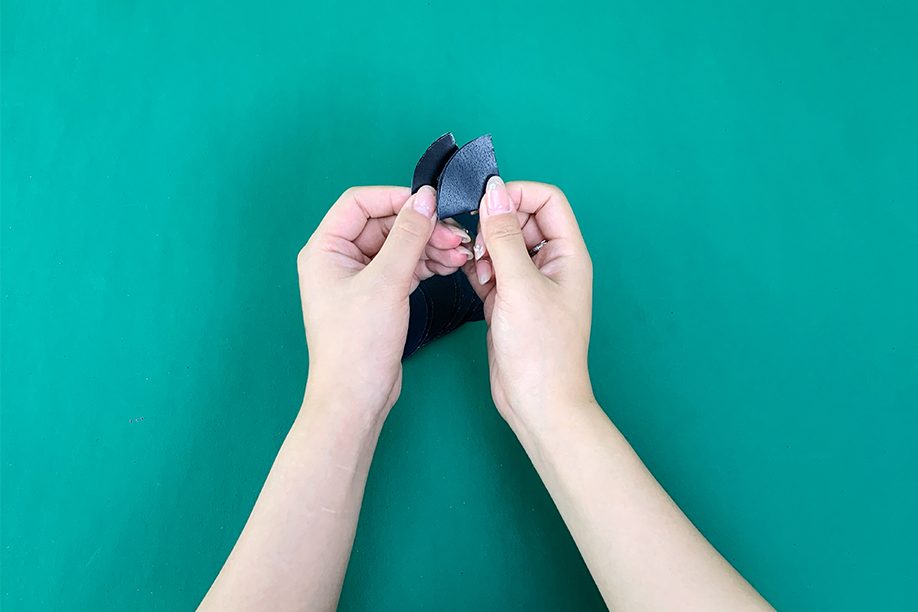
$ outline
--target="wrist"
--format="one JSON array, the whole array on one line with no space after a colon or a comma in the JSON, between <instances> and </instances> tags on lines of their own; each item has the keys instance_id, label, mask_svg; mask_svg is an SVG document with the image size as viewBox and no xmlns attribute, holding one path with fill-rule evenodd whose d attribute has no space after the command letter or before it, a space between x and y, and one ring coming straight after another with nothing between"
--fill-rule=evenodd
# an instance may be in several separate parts
<instances>
[{"instance_id":1,"label":"wrist","mask_svg":"<svg viewBox=\"0 0 918 612\"><path fill-rule=\"evenodd\" d=\"M303 402L284 444L296 448L295 453L315 451L322 448L321 453L335 465L365 476L368 470L387 413L376 410L369 410L356 403L348 394L328 387L307 383Z\"/></svg>"},{"instance_id":2,"label":"wrist","mask_svg":"<svg viewBox=\"0 0 918 612\"><path fill-rule=\"evenodd\" d=\"M359 388L315 371L311 367L300 412L320 412L368 426L377 423L381 426L390 408L389 401L379 393L369 394Z\"/></svg>"},{"instance_id":3,"label":"wrist","mask_svg":"<svg viewBox=\"0 0 918 612\"><path fill-rule=\"evenodd\" d=\"M526 410L511 411L505 419L524 448L530 452L542 447L545 442L555 439L565 430L568 425L589 413L596 410L602 411L592 394L589 398L585 397L556 399L529 405Z\"/></svg>"},{"instance_id":4,"label":"wrist","mask_svg":"<svg viewBox=\"0 0 918 612\"><path fill-rule=\"evenodd\" d=\"M584 376L582 380L555 385L530 394L516 397L505 405L500 411L505 420L518 436L525 431L535 432L551 426L573 414L597 403L588 376Z\"/></svg>"}]
</instances>

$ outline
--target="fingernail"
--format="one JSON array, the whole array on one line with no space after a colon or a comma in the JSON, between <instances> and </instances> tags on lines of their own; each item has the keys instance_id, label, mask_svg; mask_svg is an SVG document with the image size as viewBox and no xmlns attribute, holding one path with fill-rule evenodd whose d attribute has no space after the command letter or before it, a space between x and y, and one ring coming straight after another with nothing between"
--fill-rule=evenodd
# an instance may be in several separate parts
<instances>
[{"instance_id":1,"label":"fingernail","mask_svg":"<svg viewBox=\"0 0 918 612\"><path fill-rule=\"evenodd\" d=\"M473 248L474 250L476 260L480 260L486 253L486 249L484 243L483 235L479 229L479 233L476 235Z\"/></svg>"},{"instance_id":2,"label":"fingernail","mask_svg":"<svg viewBox=\"0 0 918 612\"><path fill-rule=\"evenodd\" d=\"M473 257L473 252L468 249L464 247L460 246L456 248L456 251L462 254L466 257L467 261L472 259Z\"/></svg>"},{"instance_id":3,"label":"fingernail","mask_svg":"<svg viewBox=\"0 0 918 612\"><path fill-rule=\"evenodd\" d=\"M413 203L413 208L427 217L431 218L436 208L436 191L431 187L426 185L421 187L419 191L415 195Z\"/></svg>"},{"instance_id":4,"label":"fingernail","mask_svg":"<svg viewBox=\"0 0 918 612\"><path fill-rule=\"evenodd\" d=\"M461 238L461 244L467 244L471 242L471 238L467 232L463 229L452 224L446 223L446 227L447 227L455 234Z\"/></svg>"},{"instance_id":5,"label":"fingernail","mask_svg":"<svg viewBox=\"0 0 918 612\"><path fill-rule=\"evenodd\" d=\"M505 186L502 180L499 176L493 176L488 180L486 189L488 210L489 214L498 214L512 212L511 203Z\"/></svg>"},{"instance_id":6,"label":"fingernail","mask_svg":"<svg viewBox=\"0 0 918 612\"><path fill-rule=\"evenodd\" d=\"M490 279L491 277L491 265L486 261L482 261L477 266L477 270L479 282L482 285L486 284Z\"/></svg>"}]
</instances>

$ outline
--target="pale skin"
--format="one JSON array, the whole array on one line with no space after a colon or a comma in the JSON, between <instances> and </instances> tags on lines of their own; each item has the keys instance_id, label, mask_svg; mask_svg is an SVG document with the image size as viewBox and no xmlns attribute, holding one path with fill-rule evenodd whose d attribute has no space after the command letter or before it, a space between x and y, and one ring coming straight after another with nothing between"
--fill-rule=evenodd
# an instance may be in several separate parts
<instances>
[{"instance_id":1,"label":"pale skin","mask_svg":"<svg viewBox=\"0 0 918 612\"><path fill-rule=\"evenodd\" d=\"M402 388L401 355L408 327L408 296L422 279L463 269L484 302L491 387L495 406L517 436L555 502L609 608L616 611L731 610L773 610L696 529L662 489L595 400L587 366L592 297L592 265L572 210L563 193L553 186L529 182L505 183L492 177L480 206L481 231L471 252L468 236L457 227L435 220L434 190L426 188L414 195L399 187L351 188L334 204L297 259L310 367L302 407L280 451L245 528L199 610L329 611L336 608L356 529L366 479L379 433ZM534 257L529 251L545 240Z\"/></svg>"}]
</instances>

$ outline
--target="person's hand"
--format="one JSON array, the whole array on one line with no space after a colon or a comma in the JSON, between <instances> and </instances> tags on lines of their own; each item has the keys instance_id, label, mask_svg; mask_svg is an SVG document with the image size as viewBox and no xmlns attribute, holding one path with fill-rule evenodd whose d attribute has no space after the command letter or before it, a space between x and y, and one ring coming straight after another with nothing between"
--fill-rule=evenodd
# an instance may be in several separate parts
<instances>
[{"instance_id":1,"label":"person's hand","mask_svg":"<svg viewBox=\"0 0 918 612\"><path fill-rule=\"evenodd\" d=\"M302 306L309 354L308 394L331 395L360 411L385 412L395 403L401 387L401 358L406 339L409 316L409 295L421 281L435 274L448 275L471 259L468 235L458 227L436 222L436 192L428 186L411 196L409 189L400 187L360 187L347 190L332 207L297 258Z\"/></svg>"},{"instance_id":2,"label":"person's hand","mask_svg":"<svg viewBox=\"0 0 918 612\"><path fill-rule=\"evenodd\" d=\"M480 231L475 244L476 261L470 261L463 268L484 304L485 317L489 328L487 337L492 393L496 406L512 426L518 418L537 418L544 407L554 405L571 405L594 401L588 372L587 359L591 320L592 284L592 264L572 210L563 193L554 186L529 182L512 182L505 185L499 177L491 177L480 205Z\"/></svg>"}]
</instances>

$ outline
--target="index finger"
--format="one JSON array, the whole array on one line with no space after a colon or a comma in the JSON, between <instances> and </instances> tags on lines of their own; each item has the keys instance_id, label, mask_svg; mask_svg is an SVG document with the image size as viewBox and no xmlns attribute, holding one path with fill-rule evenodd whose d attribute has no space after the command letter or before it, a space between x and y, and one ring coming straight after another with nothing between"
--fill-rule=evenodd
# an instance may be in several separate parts
<instances>
[{"instance_id":1,"label":"index finger","mask_svg":"<svg viewBox=\"0 0 918 612\"><path fill-rule=\"evenodd\" d=\"M351 242L357 239L370 219L378 219L396 216L411 194L409 187L383 186L351 187L344 192L328 211L319 226L319 230Z\"/></svg>"},{"instance_id":2,"label":"index finger","mask_svg":"<svg viewBox=\"0 0 918 612\"><path fill-rule=\"evenodd\" d=\"M507 183L508 194L518 211L532 216L526 221L536 220L541 234L547 240L569 239L583 244L582 234L572 209L566 197L561 190L552 185L527 181L514 181Z\"/></svg>"}]
</instances>

